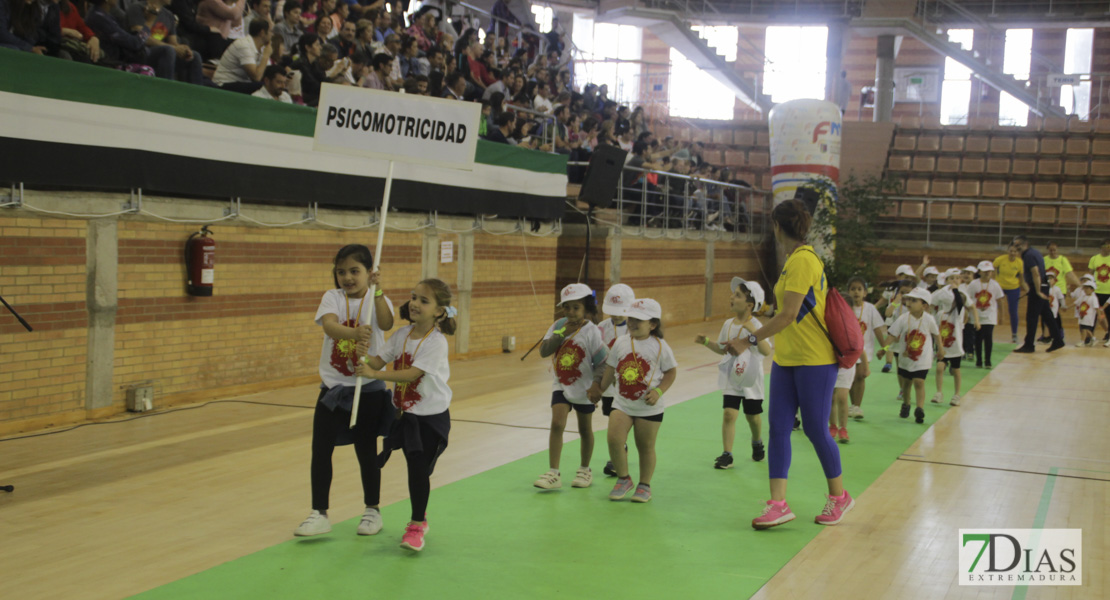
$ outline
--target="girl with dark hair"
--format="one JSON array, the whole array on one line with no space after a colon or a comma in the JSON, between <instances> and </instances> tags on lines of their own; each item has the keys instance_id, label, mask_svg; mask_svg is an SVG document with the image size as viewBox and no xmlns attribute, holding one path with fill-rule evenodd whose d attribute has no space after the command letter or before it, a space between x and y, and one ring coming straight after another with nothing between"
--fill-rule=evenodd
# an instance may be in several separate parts
<instances>
[{"instance_id":1,"label":"girl with dark hair","mask_svg":"<svg viewBox=\"0 0 1110 600\"><path fill-rule=\"evenodd\" d=\"M963 292L956 288L960 282L961 270L953 267L938 276L938 283L941 287L934 293L930 304L934 307L936 320L938 324L939 337L942 347L938 347L938 357L936 369L936 393L931 401L939 404L943 399L943 376L946 368L950 368L955 383L955 392L950 401L950 406L959 406L961 399L961 363L964 356L963 343L963 331L967 316L965 309L966 302ZM972 318L975 328L979 328L978 311L972 311Z\"/></svg>"},{"instance_id":2,"label":"girl with dark hair","mask_svg":"<svg viewBox=\"0 0 1110 600\"><path fill-rule=\"evenodd\" d=\"M406 460L411 507L411 520L407 525L400 546L419 553L424 547L424 536L428 529L426 511L430 496L430 478L438 458L447 447L450 428L449 406L452 398L452 391L447 383L450 376L448 357L449 346L445 336L455 333L457 309L451 305L452 296L450 288L440 279L425 279L415 286L410 300L401 307L401 316L412 324L398 330L378 353L368 351L368 358L357 368L360 375L378 380L394 382L393 406L397 411L399 421L394 423L379 461L383 466L394 449L402 449ZM390 362L393 368L388 371L383 370Z\"/></svg>"},{"instance_id":3,"label":"girl with dark hair","mask_svg":"<svg viewBox=\"0 0 1110 600\"><path fill-rule=\"evenodd\" d=\"M592 420L596 407L602 396L602 389L599 384L604 371L602 367L607 356L607 347L602 338L601 330L590 320L596 317L597 309L594 293L587 285L575 283L564 287L560 294L560 306L566 315L551 325L540 347L540 357L552 357L553 380L551 403L552 418L549 439L549 470L533 483L535 487L547 490L561 488L560 466L564 432L568 416L572 409L576 413L581 440L581 463L571 487L588 488L593 480L590 465L594 447Z\"/></svg>"},{"instance_id":4,"label":"girl with dark hair","mask_svg":"<svg viewBox=\"0 0 1110 600\"><path fill-rule=\"evenodd\" d=\"M855 378L849 391L850 401L847 417L857 419L863 419L862 402L866 387L866 379L870 374L870 364L875 356L875 339L882 345L886 334L886 323L876 306L867 301L867 285L863 278L857 276L849 279L847 301L852 305L854 314L859 322L864 339L864 350L856 369ZM847 442L847 431L842 434L838 431L838 437Z\"/></svg>"},{"instance_id":5,"label":"girl with dark hair","mask_svg":"<svg viewBox=\"0 0 1110 600\"><path fill-rule=\"evenodd\" d=\"M762 340L776 335L770 385L769 422L770 439L768 453L771 500L767 501L763 513L752 521L753 529L762 530L788 522L795 518L786 501L787 479L791 456L790 436L796 414L800 409L804 430L818 456L827 480L828 492L825 508L815 519L817 524L836 525L855 503L843 486L839 450L827 428L838 367L832 344L825 332L825 315L828 286L822 263L810 245L805 243L812 219L804 204L796 199L783 202L772 210L773 229L776 241L788 257L773 290L779 312L758 330L745 338L735 338L727 343L731 354L740 355Z\"/></svg>"},{"instance_id":6,"label":"girl with dark hair","mask_svg":"<svg viewBox=\"0 0 1110 600\"><path fill-rule=\"evenodd\" d=\"M363 383L356 426L351 430L350 423L359 357L368 353L378 352L385 343L384 332L393 327L393 306L382 292L379 273L374 272L371 251L365 245L353 244L341 247L334 260L333 277L335 288L324 293L314 321L323 328L325 334L319 364L319 372L322 382L313 420L311 470L312 512L293 533L297 536L314 536L332 531L327 515L332 474L332 456L335 446L353 444L359 462L366 508L357 530L358 535L375 535L383 526L379 509L381 476L377 456L377 437L389 415L389 394L383 381L373 378ZM367 298L371 283L378 287L373 298Z\"/></svg>"}]
</instances>

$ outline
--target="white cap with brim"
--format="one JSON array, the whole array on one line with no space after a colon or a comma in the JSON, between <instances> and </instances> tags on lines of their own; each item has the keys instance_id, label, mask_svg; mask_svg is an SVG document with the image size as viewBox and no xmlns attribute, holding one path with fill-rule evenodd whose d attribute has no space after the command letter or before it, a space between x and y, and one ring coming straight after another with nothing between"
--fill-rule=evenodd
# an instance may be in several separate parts
<instances>
[{"instance_id":1,"label":"white cap with brim","mask_svg":"<svg viewBox=\"0 0 1110 600\"><path fill-rule=\"evenodd\" d=\"M925 268L923 272L923 276L934 275L940 275L940 271L936 267L930 266Z\"/></svg>"},{"instance_id":2,"label":"white cap with brim","mask_svg":"<svg viewBox=\"0 0 1110 600\"><path fill-rule=\"evenodd\" d=\"M730 290L735 293L740 285L744 285L755 303L754 312L758 312L762 309L765 299L765 293L761 285L755 282L747 281L740 277L733 277L730 283Z\"/></svg>"},{"instance_id":3,"label":"white cap with brim","mask_svg":"<svg viewBox=\"0 0 1110 600\"><path fill-rule=\"evenodd\" d=\"M618 283L610 287L606 294L602 310L606 314L618 316L624 316L625 312L635 299L634 293L631 287L627 285Z\"/></svg>"},{"instance_id":4,"label":"white cap with brim","mask_svg":"<svg viewBox=\"0 0 1110 600\"><path fill-rule=\"evenodd\" d=\"M927 290L922 288L916 288L904 296L910 298L916 298L922 300L927 304L931 303L932 297L931 293Z\"/></svg>"},{"instance_id":5,"label":"white cap with brim","mask_svg":"<svg viewBox=\"0 0 1110 600\"><path fill-rule=\"evenodd\" d=\"M587 285L578 283L566 285L561 292L559 305L569 301L579 300L586 297L593 295L593 291Z\"/></svg>"},{"instance_id":6,"label":"white cap with brim","mask_svg":"<svg viewBox=\"0 0 1110 600\"><path fill-rule=\"evenodd\" d=\"M654 318L661 319L662 315L661 306L655 300L648 298L642 298L634 301L624 314L628 317L646 321Z\"/></svg>"},{"instance_id":7,"label":"white cap with brim","mask_svg":"<svg viewBox=\"0 0 1110 600\"><path fill-rule=\"evenodd\" d=\"M970 272L977 275L978 271L977 267L973 265L969 265L962 270Z\"/></svg>"},{"instance_id":8,"label":"white cap with brim","mask_svg":"<svg viewBox=\"0 0 1110 600\"><path fill-rule=\"evenodd\" d=\"M904 264L899 266L896 270L896 276L904 275L914 277L915 273L912 267L908 264Z\"/></svg>"},{"instance_id":9,"label":"white cap with brim","mask_svg":"<svg viewBox=\"0 0 1110 600\"><path fill-rule=\"evenodd\" d=\"M978 268L980 272L987 271L994 271L994 266L992 262L984 260L978 264Z\"/></svg>"}]
</instances>

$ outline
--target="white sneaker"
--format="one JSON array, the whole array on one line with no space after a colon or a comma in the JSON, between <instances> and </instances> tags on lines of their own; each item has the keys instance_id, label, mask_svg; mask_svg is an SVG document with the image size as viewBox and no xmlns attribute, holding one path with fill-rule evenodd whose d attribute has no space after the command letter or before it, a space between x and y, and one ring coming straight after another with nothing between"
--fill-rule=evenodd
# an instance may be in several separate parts
<instances>
[{"instance_id":1,"label":"white sneaker","mask_svg":"<svg viewBox=\"0 0 1110 600\"><path fill-rule=\"evenodd\" d=\"M1082 341L1079 341L1074 344L1075 347L1084 347L1087 345L1086 342Z\"/></svg>"},{"instance_id":2,"label":"white sneaker","mask_svg":"<svg viewBox=\"0 0 1110 600\"><path fill-rule=\"evenodd\" d=\"M943 393L939 392L935 394L931 400L932 403L937 403L937 404L941 403L941 402L943 398Z\"/></svg>"},{"instance_id":3,"label":"white sneaker","mask_svg":"<svg viewBox=\"0 0 1110 600\"><path fill-rule=\"evenodd\" d=\"M856 419L864 419L864 414L861 406L850 405L849 412L849 416Z\"/></svg>"},{"instance_id":4,"label":"white sneaker","mask_svg":"<svg viewBox=\"0 0 1110 600\"><path fill-rule=\"evenodd\" d=\"M367 507L361 519L357 530L357 534L367 536L376 534L380 532L383 526L383 520L379 509L375 508Z\"/></svg>"},{"instance_id":5,"label":"white sneaker","mask_svg":"<svg viewBox=\"0 0 1110 600\"><path fill-rule=\"evenodd\" d=\"M592 482L592 473L590 467L579 467L577 470L576 475L572 483L572 488L585 488L590 486Z\"/></svg>"},{"instance_id":6,"label":"white sneaker","mask_svg":"<svg viewBox=\"0 0 1110 600\"><path fill-rule=\"evenodd\" d=\"M1104 347L1110 347L1110 339L1103 344Z\"/></svg>"},{"instance_id":7,"label":"white sneaker","mask_svg":"<svg viewBox=\"0 0 1110 600\"><path fill-rule=\"evenodd\" d=\"M1093 337L1089 339L1088 339L1085 344L1086 347L1092 347L1095 345L1095 341Z\"/></svg>"},{"instance_id":8,"label":"white sneaker","mask_svg":"<svg viewBox=\"0 0 1110 600\"><path fill-rule=\"evenodd\" d=\"M561 488L561 477L559 471L554 469L551 469L534 482L534 487L548 490Z\"/></svg>"},{"instance_id":9,"label":"white sneaker","mask_svg":"<svg viewBox=\"0 0 1110 600\"><path fill-rule=\"evenodd\" d=\"M961 400L962 400L961 396L957 394L953 396L950 402L951 407L952 406L960 406Z\"/></svg>"},{"instance_id":10,"label":"white sneaker","mask_svg":"<svg viewBox=\"0 0 1110 600\"><path fill-rule=\"evenodd\" d=\"M330 521L329 523L327 516L314 509L311 514L306 518L294 532L294 536L312 536L327 533L331 531Z\"/></svg>"}]
</instances>

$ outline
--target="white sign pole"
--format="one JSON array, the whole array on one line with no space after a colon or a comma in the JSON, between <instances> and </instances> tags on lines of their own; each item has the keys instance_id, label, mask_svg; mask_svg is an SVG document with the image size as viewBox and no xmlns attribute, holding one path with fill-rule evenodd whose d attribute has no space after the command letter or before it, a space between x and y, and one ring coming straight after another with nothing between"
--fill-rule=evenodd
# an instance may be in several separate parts
<instances>
[{"instance_id":1,"label":"white sign pole","mask_svg":"<svg viewBox=\"0 0 1110 600\"><path fill-rule=\"evenodd\" d=\"M382 216L377 223L377 245L374 249L374 272L382 263L382 243L385 239L385 221L390 213L390 189L393 185L393 161L390 161L390 169L385 175L385 193L382 197ZM359 418L359 399L362 395L362 375L354 378L354 403L351 407L351 428L354 429L354 425ZM371 320L378 317L375 311L378 299L373 296L377 289L377 284L370 284L370 288L365 293L370 295L371 308L370 315ZM360 356L359 360L360 364L364 357Z\"/></svg>"}]
</instances>

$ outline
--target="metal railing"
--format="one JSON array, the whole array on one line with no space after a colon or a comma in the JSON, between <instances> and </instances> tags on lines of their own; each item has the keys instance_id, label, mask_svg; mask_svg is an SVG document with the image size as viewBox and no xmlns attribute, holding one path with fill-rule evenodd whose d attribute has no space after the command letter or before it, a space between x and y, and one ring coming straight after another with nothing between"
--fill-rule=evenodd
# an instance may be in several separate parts
<instances>
[{"instance_id":1,"label":"metal railing","mask_svg":"<svg viewBox=\"0 0 1110 600\"><path fill-rule=\"evenodd\" d=\"M894 196L889 198L893 204L885 216L876 219L876 229L882 238L923 241L926 248L945 239L962 243L994 243L999 247L1005 247L1010 237L1021 233L1042 241L1056 241L1062 245L1065 239L1073 241L1076 249L1089 246L1098 246L1110 231L1110 205L1074 202L1006 200L908 196ZM1007 207L1020 207L1016 214L1008 214Z\"/></svg>"},{"instance_id":2,"label":"metal railing","mask_svg":"<svg viewBox=\"0 0 1110 600\"><path fill-rule=\"evenodd\" d=\"M541 143L549 145L548 153L555 153L555 138L557 134L557 128L554 116L548 113L544 113L530 109L513 105L505 104L505 111L519 112L531 115L542 121L542 128L533 134L536 135L541 135Z\"/></svg>"},{"instance_id":3,"label":"metal railing","mask_svg":"<svg viewBox=\"0 0 1110 600\"><path fill-rule=\"evenodd\" d=\"M772 200L771 192L737 184L706 179L675 173L625 166L614 202L615 214L610 221L605 215L595 218L596 222L615 227L624 234L658 237L682 237L690 239L705 239L710 231L722 237L750 236L754 239L761 239L770 232L769 218ZM588 162L568 162L568 167L587 167ZM657 176L654 184L649 181L651 175Z\"/></svg>"}]
</instances>

